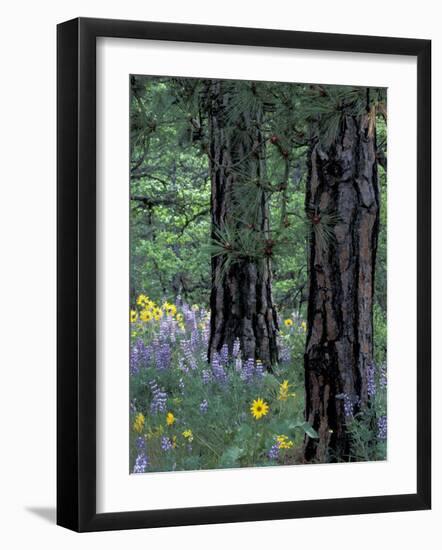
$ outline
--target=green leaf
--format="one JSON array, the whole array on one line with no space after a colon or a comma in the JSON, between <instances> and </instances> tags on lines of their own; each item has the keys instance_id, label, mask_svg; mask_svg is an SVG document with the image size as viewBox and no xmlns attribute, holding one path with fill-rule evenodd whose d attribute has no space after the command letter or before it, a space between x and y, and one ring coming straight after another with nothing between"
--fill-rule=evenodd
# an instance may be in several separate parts
<instances>
[{"instance_id":1,"label":"green leaf","mask_svg":"<svg viewBox=\"0 0 442 550\"><path fill-rule=\"evenodd\" d=\"M307 422L304 422L299 424L299 428L300 426L308 436L313 439L319 439L319 436L315 429Z\"/></svg>"},{"instance_id":2,"label":"green leaf","mask_svg":"<svg viewBox=\"0 0 442 550\"><path fill-rule=\"evenodd\" d=\"M244 449L234 446L226 449L222 455L219 462L220 467L228 468L238 466L239 459L244 455Z\"/></svg>"}]
</instances>

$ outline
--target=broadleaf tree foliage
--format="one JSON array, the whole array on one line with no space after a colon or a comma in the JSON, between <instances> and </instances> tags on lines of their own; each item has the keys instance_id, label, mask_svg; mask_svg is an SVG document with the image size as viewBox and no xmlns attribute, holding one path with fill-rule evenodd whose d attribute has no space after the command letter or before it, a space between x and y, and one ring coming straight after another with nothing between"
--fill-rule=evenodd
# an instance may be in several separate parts
<instances>
[{"instance_id":1,"label":"broadleaf tree foliage","mask_svg":"<svg viewBox=\"0 0 442 550\"><path fill-rule=\"evenodd\" d=\"M370 394L372 366L386 362L386 92L382 89L343 86L138 76L131 76L131 303L143 292L156 300L185 301L210 310L210 329L205 360L209 363L225 349L231 355L239 342L242 358L261 362L271 376L277 376L281 360L282 325L289 314L306 320L305 348L298 351L296 369L304 383L304 418L318 437L310 437L307 432L296 462L350 461L355 433L354 423L368 411L364 419L374 431L377 420Z\"/></svg>"}]
</instances>

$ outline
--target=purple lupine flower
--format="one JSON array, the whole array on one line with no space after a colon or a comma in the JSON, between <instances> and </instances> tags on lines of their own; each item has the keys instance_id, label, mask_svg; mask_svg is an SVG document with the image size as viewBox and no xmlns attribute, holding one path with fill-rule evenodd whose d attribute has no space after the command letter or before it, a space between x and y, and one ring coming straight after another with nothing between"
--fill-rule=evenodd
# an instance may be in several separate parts
<instances>
[{"instance_id":1,"label":"purple lupine flower","mask_svg":"<svg viewBox=\"0 0 442 550\"><path fill-rule=\"evenodd\" d=\"M146 347L141 339L137 339L134 343L131 348L130 357L130 371L131 375L139 374L138 373L141 367L148 366L149 359L152 351L150 347Z\"/></svg>"},{"instance_id":2,"label":"purple lupine flower","mask_svg":"<svg viewBox=\"0 0 442 550\"><path fill-rule=\"evenodd\" d=\"M219 360L221 364L221 365L225 366L228 362L229 355L228 346L227 344L224 344L221 349L219 355Z\"/></svg>"},{"instance_id":3,"label":"purple lupine flower","mask_svg":"<svg viewBox=\"0 0 442 550\"><path fill-rule=\"evenodd\" d=\"M348 394L344 394L343 398L344 402L344 411L345 417L350 418L354 417L353 416L353 410L354 404L353 400Z\"/></svg>"},{"instance_id":4,"label":"purple lupine flower","mask_svg":"<svg viewBox=\"0 0 442 550\"><path fill-rule=\"evenodd\" d=\"M156 382L153 380L149 382L149 383L152 394L152 400L151 404L150 409L152 413L157 414L166 410L167 394L164 390L160 389Z\"/></svg>"},{"instance_id":5,"label":"purple lupine flower","mask_svg":"<svg viewBox=\"0 0 442 550\"><path fill-rule=\"evenodd\" d=\"M180 378L179 381L179 386L181 394L184 394L185 386L185 384L182 378Z\"/></svg>"},{"instance_id":6,"label":"purple lupine flower","mask_svg":"<svg viewBox=\"0 0 442 550\"><path fill-rule=\"evenodd\" d=\"M168 339L170 332L170 326L167 318L168 317L164 318L160 321L160 326L159 330L158 337L160 341L165 341Z\"/></svg>"},{"instance_id":7,"label":"purple lupine flower","mask_svg":"<svg viewBox=\"0 0 442 550\"><path fill-rule=\"evenodd\" d=\"M243 363L242 371L240 377L243 381L248 382L253 378L254 371L255 367L255 363L253 358L248 358L244 364Z\"/></svg>"},{"instance_id":8,"label":"purple lupine flower","mask_svg":"<svg viewBox=\"0 0 442 550\"><path fill-rule=\"evenodd\" d=\"M196 369L197 367L196 361L193 355L191 347L191 342L188 340L181 340L180 345L187 363L192 370Z\"/></svg>"},{"instance_id":9,"label":"purple lupine flower","mask_svg":"<svg viewBox=\"0 0 442 550\"><path fill-rule=\"evenodd\" d=\"M290 362L291 358L291 353L290 349L286 346L285 345L281 345L280 348L280 360L281 362L286 363Z\"/></svg>"},{"instance_id":10,"label":"purple lupine flower","mask_svg":"<svg viewBox=\"0 0 442 550\"><path fill-rule=\"evenodd\" d=\"M268 458L271 460L277 460L279 457L279 453L280 453L278 444L274 444L270 449L267 454Z\"/></svg>"},{"instance_id":11,"label":"purple lupine flower","mask_svg":"<svg viewBox=\"0 0 442 550\"><path fill-rule=\"evenodd\" d=\"M182 309L183 315L187 325L196 329L197 327L197 322L195 312L190 308L188 304L183 304Z\"/></svg>"},{"instance_id":12,"label":"purple lupine flower","mask_svg":"<svg viewBox=\"0 0 442 550\"><path fill-rule=\"evenodd\" d=\"M145 450L146 444L145 438L141 436L138 436L136 439L135 444L139 452Z\"/></svg>"},{"instance_id":13,"label":"purple lupine flower","mask_svg":"<svg viewBox=\"0 0 442 550\"><path fill-rule=\"evenodd\" d=\"M207 412L208 408L208 401L205 399L200 403L199 408L201 413L204 414Z\"/></svg>"},{"instance_id":14,"label":"purple lupine flower","mask_svg":"<svg viewBox=\"0 0 442 550\"><path fill-rule=\"evenodd\" d=\"M207 363L208 356L207 351L206 345L204 345L200 348L199 353L199 355L201 360L203 363Z\"/></svg>"},{"instance_id":15,"label":"purple lupine flower","mask_svg":"<svg viewBox=\"0 0 442 550\"><path fill-rule=\"evenodd\" d=\"M378 418L378 423L377 421L378 427L378 432L377 436L379 440L386 440L387 438L387 416L383 415Z\"/></svg>"},{"instance_id":16,"label":"purple lupine flower","mask_svg":"<svg viewBox=\"0 0 442 550\"><path fill-rule=\"evenodd\" d=\"M162 436L161 441L161 446L162 450L166 452L170 451L173 447L173 446L172 442L170 438L166 436Z\"/></svg>"},{"instance_id":17,"label":"purple lupine flower","mask_svg":"<svg viewBox=\"0 0 442 550\"><path fill-rule=\"evenodd\" d=\"M212 373L216 381L223 383L227 381L227 374L224 369L219 357L218 353L214 352L211 363Z\"/></svg>"},{"instance_id":18,"label":"purple lupine flower","mask_svg":"<svg viewBox=\"0 0 442 550\"><path fill-rule=\"evenodd\" d=\"M172 343L175 343L176 341L176 334L177 324L176 320L171 317L168 317L169 329L169 338Z\"/></svg>"},{"instance_id":19,"label":"purple lupine flower","mask_svg":"<svg viewBox=\"0 0 442 550\"><path fill-rule=\"evenodd\" d=\"M133 350L132 348L130 355L130 375L133 376L137 375L139 372L140 371L137 359L133 352Z\"/></svg>"},{"instance_id":20,"label":"purple lupine flower","mask_svg":"<svg viewBox=\"0 0 442 550\"><path fill-rule=\"evenodd\" d=\"M373 397L376 395L375 369L375 367L374 363L370 363L372 364L367 365L366 371L367 377L367 390L368 396Z\"/></svg>"},{"instance_id":21,"label":"purple lupine flower","mask_svg":"<svg viewBox=\"0 0 442 550\"><path fill-rule=\"evenodd\" d=\"M235 359L236 358L239 356L240 352L240 342L239 338L236 338L233 345L232 351L232 355Z\"/></svg>"},{"instance_id":22,"label":"purple lupine flower","mask_svg":"<svg viewBox=\"0 0 442 550\"><path fill-rule=\"evenodd\" d=\"M242 371L242 361L241 357L237 357L235 360L235 370L239 373L243 372Z\"/></svg>"},{"instance_id":23,"label":"purple lupine flower","mask_svg":"<svg viewBox=\"0 0 442 550\"><path fill-rule=\"evenodd\" d=\"M156 367L159 370L165 370L169 368L171 363L171 349L169 343L165 342L158 345L156 349L155 357Z\"/></svg>"},{"instance_id":24,"label":"purple lupine flower","mask_svg":"<svg viewBox=\"0 0 442 550\"><path fill-rule=\"evenodd\" d=\"M200 334L197 328L193 328L191 332L190 341L189 343L192 351L196 350L200 341Z\"/></svg>"},{"instance_id":25,"label":"purple lupine flower","mask_svg":"<svg viewBox=\"0 0 442 550\"><path fill-rule=\"evenodd\" d=\"M202 379L203 384L208 384L212 380L212 376L209 370L205 369L203 369L201 373Z\"/></svg>"},{"instance_id":26,"label":"purple lupine flower","mask_svg":"<svg viewBox=\"0 0 442 550\"><path fill-rule=\"evenodd\" d=\"M137 455L133 469L133 473L137 474L138 473L144 473L149 464L148 458L146 454L142 452Z\"/></svg>"},{"instance_id":27,"label":"purple lupine flower","mask_svg":"<svg viewBox=\"0 0 442 550\"><path fill-rule=\"evenodd\" d=\"M202 335L202 340L203 344L207 346L209 340L209 336L210 332L209 325L208 323L205 323L201 333Z\"/></svg>"},{"instance_id":28,"label":"purple lupine flower","mask_svg":"<svg viewBox=\"0 0 442 550\"><path fill-rule=\"evenodd\" d=\"M262 378L264 375L264 371L265 371L263 363L259 360L257 360L256 363L255 372L255 376L258 378Z\"/></svg>"}]
</instances>

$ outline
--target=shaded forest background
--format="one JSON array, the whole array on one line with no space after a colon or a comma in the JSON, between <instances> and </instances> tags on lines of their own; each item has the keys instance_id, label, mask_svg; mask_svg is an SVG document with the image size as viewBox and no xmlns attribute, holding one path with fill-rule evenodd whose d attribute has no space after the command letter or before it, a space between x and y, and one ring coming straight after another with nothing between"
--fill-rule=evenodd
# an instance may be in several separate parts
<instances>
[{"instance_id":1,"label":"shaded forest background","mask_svg":"<svg viewBox=\"0 0 442 550\"><path fill-rule=\"evenodd\" d=\"M211 286L211 253L210 184L207 117L200 107L207 84L205 80L131 76L131 83L131 300L133 304L139 292L145 292L155 300L175 300L178 295L190 304L209 305ZM279 246L275 247L273 257L273 299L280 313L296 311L305 319L307 303L307 259L309 231L305 208L309 145L314 138L313 126L321 114L326 118L325 139L332 140L342 112L341 103L362 89L347 87L306 85L302 84L232 81L236 103L231 107L229 123L234 126L241 109L252 101L259 101L267 108L262 126L263 133L268 143L266 150L267 178L274 191L269 194L272 230L278 234ZM375 340L379 363L385 353L386 297L386 219L387 215L386 148L386 131L385 108L376 117L376 138L378 150L378 177L380 193L380 223L376 266L374 312L378 336ZM371 89L372 101L385 101L385 89Z\"/></svg>"}]
</instances>

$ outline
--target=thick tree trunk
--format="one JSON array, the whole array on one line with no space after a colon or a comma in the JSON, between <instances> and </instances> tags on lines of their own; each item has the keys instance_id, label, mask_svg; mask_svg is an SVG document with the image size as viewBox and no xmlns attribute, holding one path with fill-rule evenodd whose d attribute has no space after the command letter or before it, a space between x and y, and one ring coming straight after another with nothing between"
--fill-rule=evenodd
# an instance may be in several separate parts
<instances>
[{"instance_id":1,"label":"thick tree trunk","mask_svg":"<svg viewBox=\"0 0 442 550\"><path fill-rule=\"evenodd\" d=\"M232 84L214 80L210 87L210 114L209 119L210 147L211 199L212 239L217 240L217 230L228 227L243 231L255 232L263 243L269 243L268 255L259 260L246 257L237 259L226 271L223 267L225 255L212 257L211 328L208 354L209 359L226 344L231 353L235 339L239 338L243 357L259 359L268 367L277 361L277 315L272 301L271 242L269 238L269 214L266 194L258 188L265 171L265 146L260 129L261 112L244 111L234 120L229 120L228 111L231 107ZM240 197L241 191L252 184L256 186L257 204L250 211L241 204ZM239 244L232 242L232 248Z\"/></svg>"},{"instance_id":2,"label":"thick tree trunk","mask_svg":"<svg viewBox=\"0 0 442 550\"><path fill-rule=\"evenodd\" d=\"M312 236L309 254L309 285L308 330L305 353L306 419L319 433L319 440L306 438L304 452L306 460L316 462L349 460L349 439L346 429L346 421L369 404L367 388L367 367L373 363L373 329L372 314L375 264L379 219L379 201L376 164L376 150L373 111L360 116L343 115L338 137L330 147L322 149L319 143L313 145L310 152L308 187L306 197L306 209L312 225ZM331 230L332 238L322 238L326 229Z\"/></svg>"}]
</instances>

